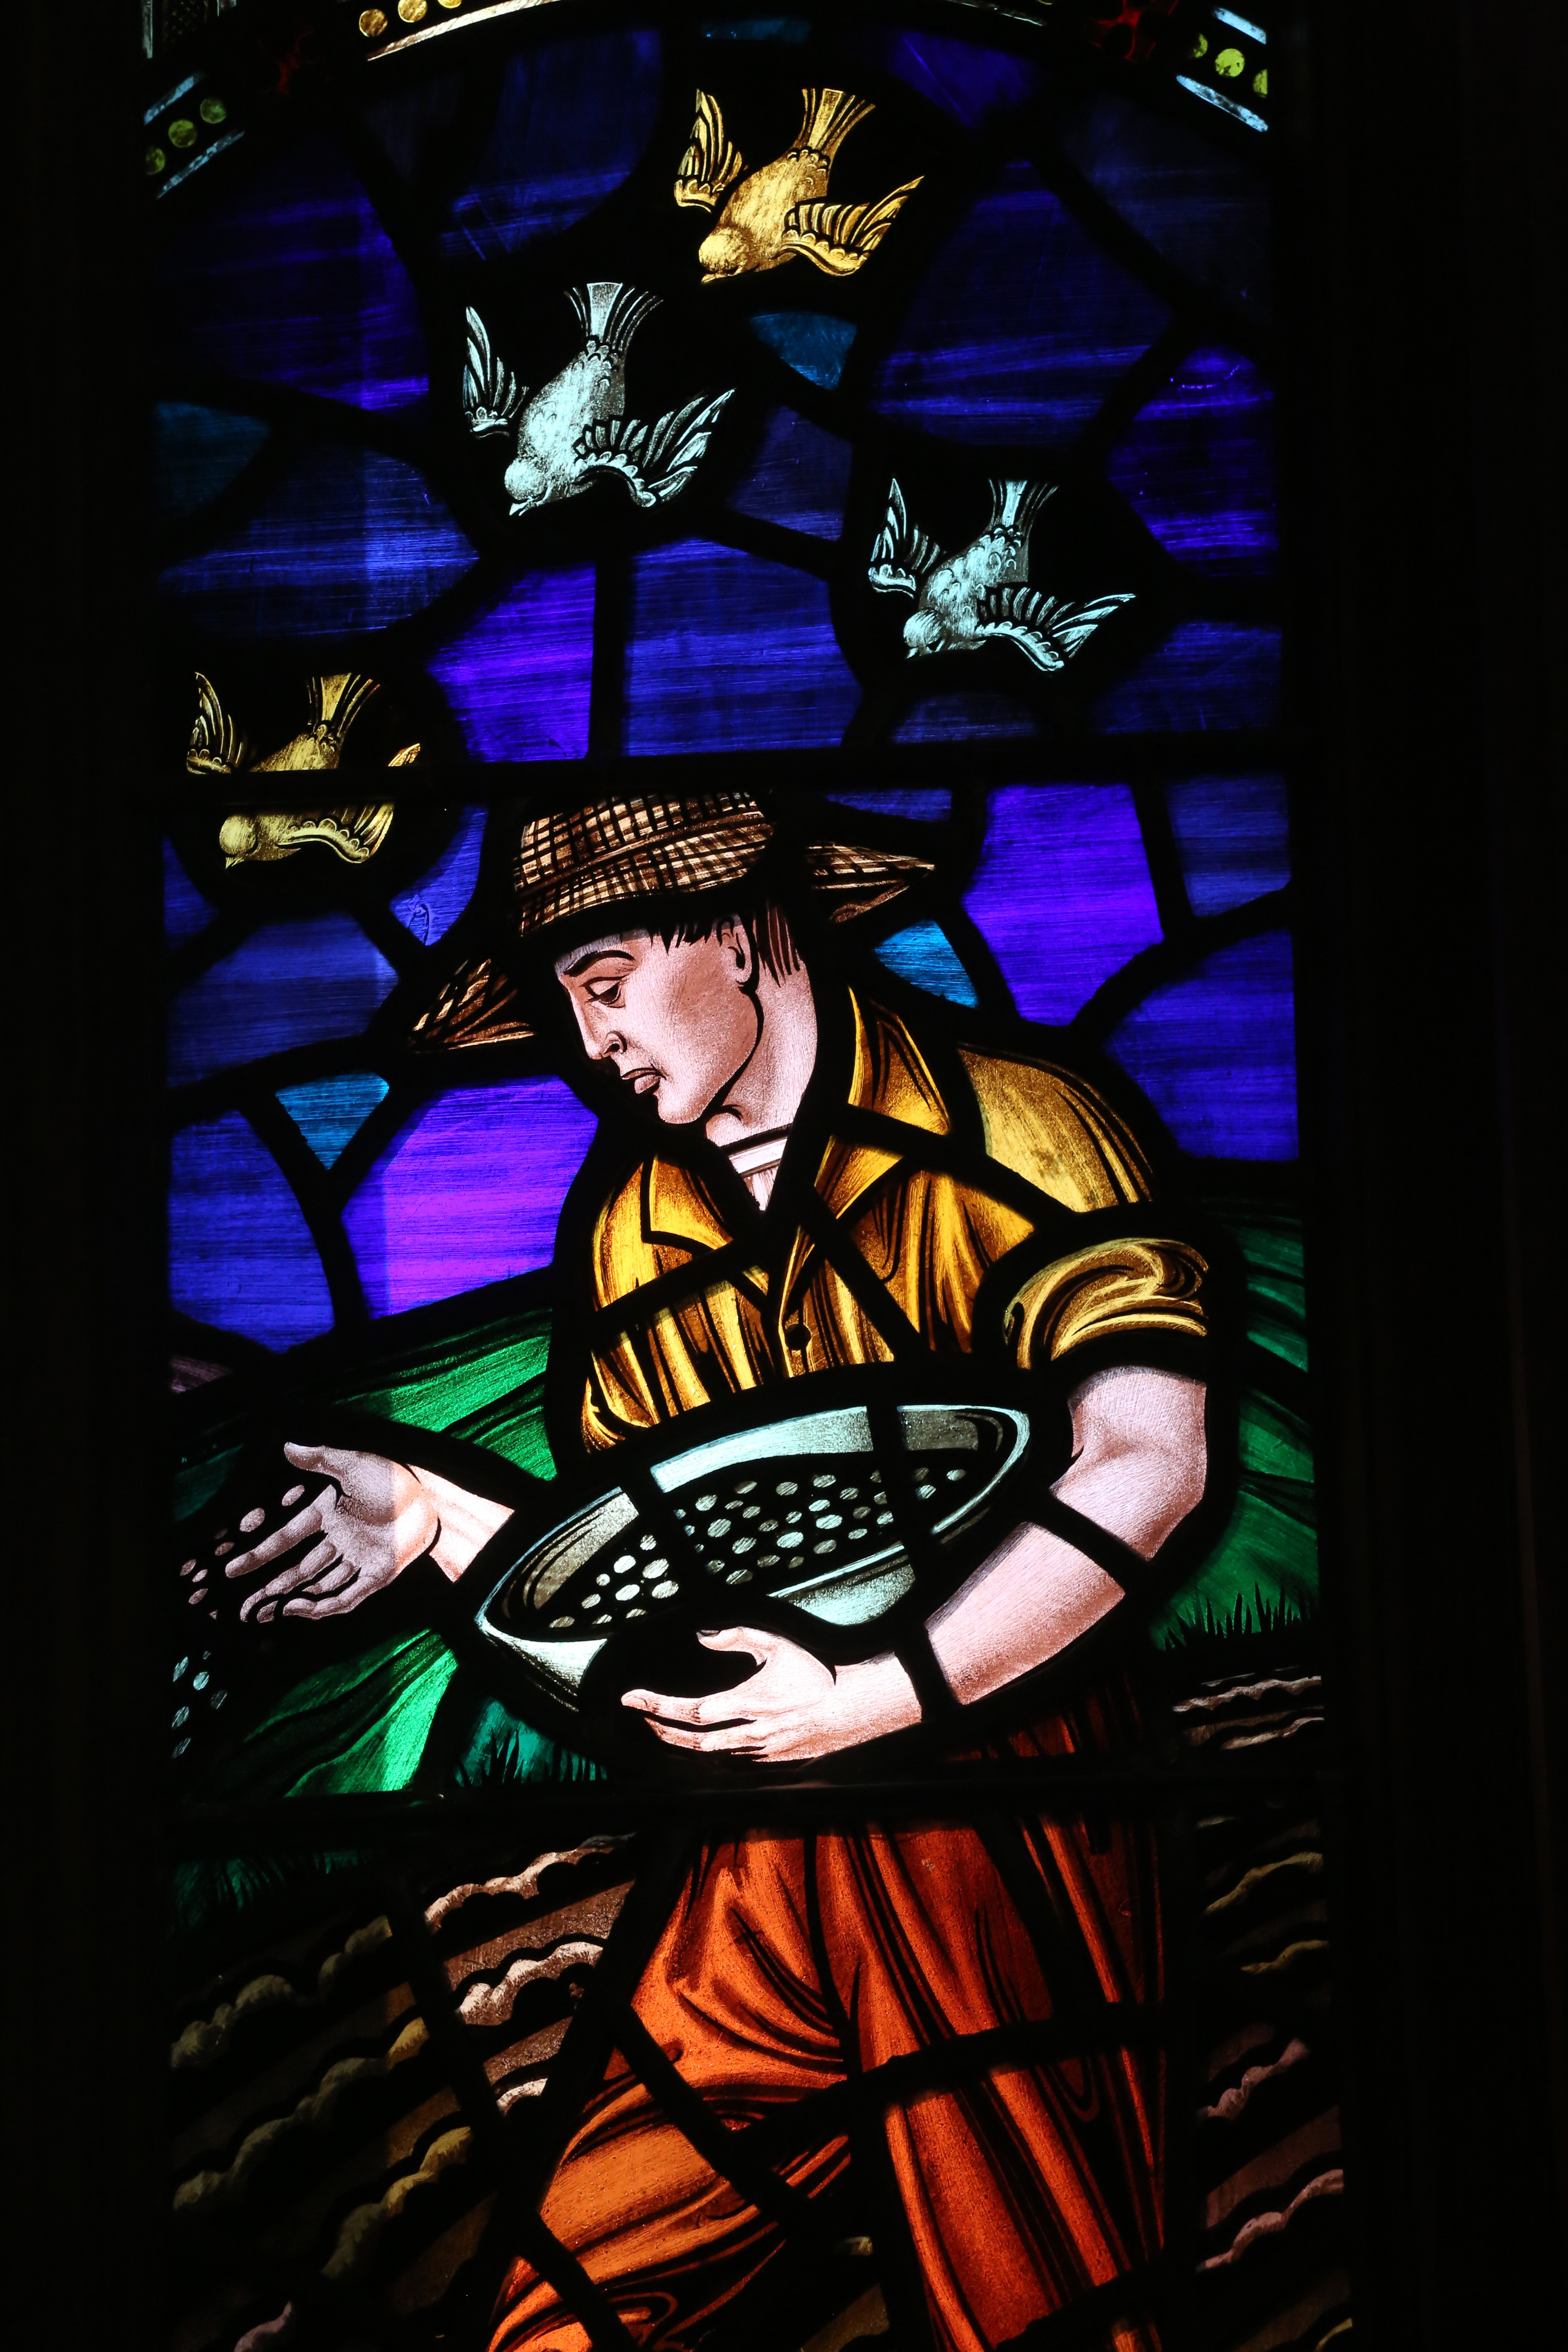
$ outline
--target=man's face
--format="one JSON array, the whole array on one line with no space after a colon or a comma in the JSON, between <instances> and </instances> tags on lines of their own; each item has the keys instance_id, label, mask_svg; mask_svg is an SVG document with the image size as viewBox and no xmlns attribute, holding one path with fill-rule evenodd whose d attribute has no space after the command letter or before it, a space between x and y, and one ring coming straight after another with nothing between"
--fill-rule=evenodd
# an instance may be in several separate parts
<instances>
[{"instance_id":1,"label":"man's face","mask_svg":"<svg viewBox=\"0 0 1568 2352\"><path fill-rule=\"evenodd\" d=\"M608 934L560 957L554 969L570 999L588 1056L609 1062L637 1096L649 1097L662 1121L687 1123L709 1112L752 1055L759 1035L760 1015L749 986L754 972L754 950L745 928L729 921L706 939L668 946L646 931Z\"/></svg>"}]
</instances>

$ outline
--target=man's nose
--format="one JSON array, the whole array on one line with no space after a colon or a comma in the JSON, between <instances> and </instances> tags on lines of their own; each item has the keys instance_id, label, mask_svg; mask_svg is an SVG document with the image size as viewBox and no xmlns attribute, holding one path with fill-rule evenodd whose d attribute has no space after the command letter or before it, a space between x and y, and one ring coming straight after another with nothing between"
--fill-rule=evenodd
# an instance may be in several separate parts
<instances>
[{"instance_id":1,"label":"man's nose","mask_svg":"<svg viewBox=\"0 0 1568 2352\"><path fill-rule=\"evenodd\" d=\"M624 1040L613 1024L597 1004L590 1004L580 1015L586 1044L594 1058L612 1058L624 1048Z\"/></svg>"}]
</instances>

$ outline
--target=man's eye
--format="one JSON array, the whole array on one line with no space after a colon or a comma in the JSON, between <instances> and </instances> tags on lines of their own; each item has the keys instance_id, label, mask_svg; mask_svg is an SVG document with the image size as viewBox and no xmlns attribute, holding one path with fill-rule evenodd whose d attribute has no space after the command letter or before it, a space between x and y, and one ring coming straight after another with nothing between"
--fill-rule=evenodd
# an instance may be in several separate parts
<instances>
[{"instance_id":1,"label":"man's eye","mask_svg":"<svg viewBox=\"0 0 1568 2352\"><path fill-rule=\"evenodd\" d=\"M594 1003L612 1005L619 1003L621 983L618 980L592 986L589 992Z\"/></svg>"}]
</instances>

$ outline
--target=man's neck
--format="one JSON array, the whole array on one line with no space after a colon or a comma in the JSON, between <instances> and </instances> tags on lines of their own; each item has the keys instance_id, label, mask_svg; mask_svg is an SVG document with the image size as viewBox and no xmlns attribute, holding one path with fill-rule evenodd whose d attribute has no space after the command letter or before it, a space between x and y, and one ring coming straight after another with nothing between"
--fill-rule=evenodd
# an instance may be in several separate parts
<instances>
[{"instance_id":1,"label":"man's neck","mask_svg":"<svg viewBox=\"0 0 1568 2352\"><path fill-rule=\"evenodd\" d=\"M727 1150L788 1129L794 1121L816 1062L817 1024L810 982L804 966L798 966L776 981L764 968L759 972L756 997L760 1024L756 1046L726 1091L721 1105L705 1122L709 1139Z\"/></svg>"}]
</instances>

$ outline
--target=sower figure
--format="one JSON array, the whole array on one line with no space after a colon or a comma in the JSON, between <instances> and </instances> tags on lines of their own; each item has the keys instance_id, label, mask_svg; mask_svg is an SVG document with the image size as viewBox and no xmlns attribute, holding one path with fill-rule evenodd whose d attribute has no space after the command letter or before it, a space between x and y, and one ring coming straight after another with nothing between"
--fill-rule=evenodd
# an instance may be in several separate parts
<instances>
[{"instance_id":1,"label":"sower figure","mask_svg":"<svg viewBox=\"0 0 1568 2352\"><path fill-rule=\"evenodd\" d=\"M584 1053L618 1078L642 1129L594 1155L562 1220L570 1303L558 1318L555 1437L595 1452L710 1401L850 1366L967 1356L989 1316L1018 1366L1057 1377L1072 1414L1072 1457L1054 1493L1144 1560L1153 1557L1205 1492L1208 1266L1163 1225L1139 1143L1091 1086L1040 1057L900 1013L864 984L814 973L811 926L773 875L770 824L746 795L718 793L585 807L527 824L515 867L522 956L567 997ZM923 2302L893 2318L963 2352L982 2352L1119 2277L1098 2341L1154 2345L1136 2275L1162 2242L1162 2067L1142 2038L1103 2029L1103 2006L1160 1998L1160 1917L1152 1848L1141 1829L1024 1821L739 1841L702 1851L634 1995L639 2021L727 2131L802 2106L773 2177L787 2199L810 2200L866 2159L902 2206ZM617 2054L563 2154L540 2210L641 2344L683 2352L781 2246L782 2220L721 2177ZM952 1812L962 1818L966 1760L1114 1750L1137 1728L1124 1678L1065 1678L1004 1735L966 1729L962 1712L1061 1655L1121 1605L1124 1585L1059 1536L1026 1520L926 1622L951 1719ZM784 1636L735 1620L702 1638L755 1662L744 1682L712 1697L633 1688L624 1700L668 1746L778 1766L814 1761L919 1724L922 1699L895 1654L833 1670ZM252 1596L257 1611L338 1612L427 1551L457 1575L502 1514L413 1466L336 1454L337 1501L311 1557ZM586 2331L551 2285L519 2258L500 2298L493 2352L586 2352ZM906 887L910 862L822 844L805 854L828 916ZM853 2149L830 2104L814 2137L811 2096L891 2064L876 2144ZM1034 2058L1002 2032L1085 2011L1102 2012L1079 2055Z\"/></svg>"}]
</instances>

